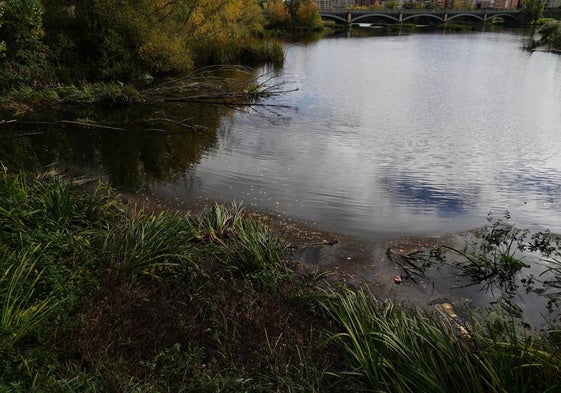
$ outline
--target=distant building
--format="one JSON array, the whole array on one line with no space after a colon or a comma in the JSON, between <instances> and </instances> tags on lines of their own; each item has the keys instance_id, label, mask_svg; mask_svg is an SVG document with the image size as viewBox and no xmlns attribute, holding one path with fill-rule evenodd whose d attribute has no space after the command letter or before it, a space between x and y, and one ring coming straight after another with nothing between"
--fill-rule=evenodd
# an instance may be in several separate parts
<instances>
[{"instance_id":1,"label":"distant building","mask_svg":"<svg viewBox=\"0 0 561 393\"><path fill-rule=\"evenodd\" d=\"M340 9L349 7L357 5L356 4L356 0L315 0L318 5L319 10Z\"/></svg>"},{"instance_id":2,"label":"distant building","mask_svg":"<svg viewBox=\"0 0 561 393\"><path fill-rule=\"evenodd\" d=\"M475 0L473 6L477 9L502 9L515 10L519 8L520 0L483 0L485 1Z\"/></svg>"},{"instance_id":3,"label":"distant building","mask_svg":"<svg viewBox=\"0 0 561 393\"><path fill-rule=\"evenodd\" d=\"M561 0L547 0L546 4L546 8L561 8Z\"/></svg>"},{"instance_id":4,"label":"distant building","mask_svg":"<svg viewBox=\"0 0 561 393\"><path fill-rule=\"evenodd\" d=\"M356 0L356 5L359 6L372 6L379 2L378 0Z\"/></svg>"}]
</instances>

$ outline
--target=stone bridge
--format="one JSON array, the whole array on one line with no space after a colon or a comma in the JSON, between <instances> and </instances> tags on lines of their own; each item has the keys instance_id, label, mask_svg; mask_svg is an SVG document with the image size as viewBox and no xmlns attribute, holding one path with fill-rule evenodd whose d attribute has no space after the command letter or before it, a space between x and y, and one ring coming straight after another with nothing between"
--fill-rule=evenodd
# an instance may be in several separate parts
<instances>
[{"instance_id":1,"label":"stone bridge","mask_svg":"<svg viewBox=\"0 0 561 393\"><path fill-rule=\"evenodd\" d=\"M446 23L458 18L471 18L485 23L494 18L499 18L517 20L520 14L520 10L496 10L492 9L470 10L428 10L406 9L398 9L394 10L370 10L366 11L362 10L321 11L320 14L323 20L331 20L348 24L361 23L367 23L374 18L382 18L386 19L390 22L403 23L418 17L431 18L437 20L442 23Z\"/></svg>"}]
</instances>

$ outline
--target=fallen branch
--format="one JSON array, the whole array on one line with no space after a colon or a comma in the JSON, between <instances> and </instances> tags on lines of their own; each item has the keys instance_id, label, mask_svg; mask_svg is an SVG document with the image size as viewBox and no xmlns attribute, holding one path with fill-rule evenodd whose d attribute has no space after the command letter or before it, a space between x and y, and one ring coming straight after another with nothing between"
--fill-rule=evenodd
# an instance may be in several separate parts
<instances>
[{"instance_id":1,"label":"fallen branch","mask_svg":"<svg viewBox=\"0 0 561 393\"><path fill-rule=\"evenodd\" d=\"M86 84L82 87L64 86L53 88L54 92L53 97L61 97L54 100L44 101L40 104L47 107L67 104L106 105L110 107L168 103L198 103L208 105L220 105L234 108L251 107L285 108L290 109L294 108L288 105L259 102L259 100L297 91L297 88L289 89L284 82L274 83L274 76L261 75L255 76L254 70L245 67L217 66L202 69L180 78L163 82L159 85L138 91L122 84ZM0 121L0 126L17 124L56 125L67 125L116 131L125 131L130 124L146 124L146 131L153 130L162 131L161 127L154 126L158 124L194 131L202 131L207 129L203 126L188 124L186 119L180 120L163 116L158 118L139 119L130 123L116 125L110 124L102 124L90 121L70 120L61 120L50 122L21 122L17 119L5 120ZM236 72L236 78L223 77L224 72ZM25 105L25 109L16 113L20 114L32 109Z\"/></svg>"}]
</instances>

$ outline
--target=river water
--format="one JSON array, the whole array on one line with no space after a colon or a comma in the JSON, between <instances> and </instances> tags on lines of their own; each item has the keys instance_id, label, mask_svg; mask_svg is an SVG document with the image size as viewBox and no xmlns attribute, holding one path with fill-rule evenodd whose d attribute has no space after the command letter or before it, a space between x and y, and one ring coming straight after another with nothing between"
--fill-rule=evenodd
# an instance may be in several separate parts
<instances>
[{"instance_id":1,"label":"river water","mask_svg":"<svg viewBox=\"0 0 561 393\"><path fill-rule=\"evenodd\" d=\"M500 214L507 209L520 226L561 230L561 55L524 50L529 38L521 33L420 34L327 39L305 44L290 44L285 47L286 60L283 69L260 69L270 83L284 83L297 90L265 103L290 106L238 111L220 121L216 146L204 152L199 162L188 170L185 177L151 187L155 194L170 199L191 200L202 197L214 200L242 200L251 207L285 215L314 224L323 229L369 239L459 231L483 225L488 212Z\"/></svg>"},{"instance_id":2,"label":"river water","mask_svg":"<svg viewBox=\"0 0 561 393\"><path fill-rule=\"evenodd\" d=\"M3 133L0 140L0 159L11 171L22 167L44 169L47 164L71 168L78 173L104 173L118 190L138 193L175 205L191 206L212 201L242 201L246 207L297 220L324 231L348 235L340 245L307 250L300 256L309 262L330 266L373 283L379 296L396 296L431 304L449 301L459 306L481 307L501 299L503 294L464 285L470 283L452 271L446 277L437 268L429 280L407 281L396 287L393 276L403 273L400 266L386 257L385 248L411 250L418 246L416 241L381 243L393 239L454 233L483 226L490 211L498 218L507 209L518 227L561 233L561 55L525 49L532 37L520 31L409 34L388 36L370 35L361 30L358 36L326 38L314 42L286 44L283 67L264 66L255 72L263 82L293 91L260 101L260 106L239 108L193 104L147 105L104 111L94 108L63 108L35 112ZM537 324L551 309L550 288L515 296L523 312ZM148 119L162 118L187 119L208 129L203 132L147 127ZM548 266L538 261L517 278L521 289L532 273L541 284L551 278L539 276ZM56 123L61 119L109 124L121 130L76 127L69 123ZM556 307L553 319L560 315Z\"/></svg>"},{"instance_id":3,"label":"river water","mask_svg":"<svg viewBox=\"0 0 561 393\"><path fill-rule=\"evenodd\" d=\"M320 229L368 240L392 239L403 235L427 235L456 232L482 226L489 211L499 216L508 209L518 226L561 232L561 55L525 49L531 37L520 31L406 34L389 36L367 35L362 28L358 37L325 38L314 42L286 44L283 67L266 66L256 71L263 81L294 91L259 102L271 106L237 109L189 104L167 104L103 111L94 108L49 110L32 114L30 120L88 119L106 124L129 123L125 131L75 129L69 124L48 129L42 124L24 126L24 138L12 136L0 140L0 160L9 166L41 166L56 163L87 171L106 173L118 189L146 193L168 202L191 204L201 201L242 201L250 208L282 215L305 222ZM160 117L187 118L208 128L208 132L153 132L130 124L130 119Z\"/></svg>"}]
</instances>

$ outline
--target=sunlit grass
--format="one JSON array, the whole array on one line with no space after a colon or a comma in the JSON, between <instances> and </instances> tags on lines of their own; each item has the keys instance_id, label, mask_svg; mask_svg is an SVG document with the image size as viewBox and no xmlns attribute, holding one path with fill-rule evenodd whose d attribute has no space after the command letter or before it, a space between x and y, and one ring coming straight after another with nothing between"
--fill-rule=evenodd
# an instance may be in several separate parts
<instances>
[{"instance_id":1,"label":"sunlit grass","mask_svg":"<svg viewBox=\"0 0 561 393\"><path fill-rule=\"evenodd\" d=\"M526 332L520 332L512 320L499 313L460 329L448 320L440 318L414 308L408 308L390 301L382 302L375 300L367 291L344 288L338 292L332 292L330 298L324 303L327 310L340 324L340 332L333 334L331 339L338 341L356 366L349 371L362 375L372 391L411 392L501 392L554 391L560 387L561 356L559 344L544 338L536 338Z\"/></svg>"}]
</instances>

